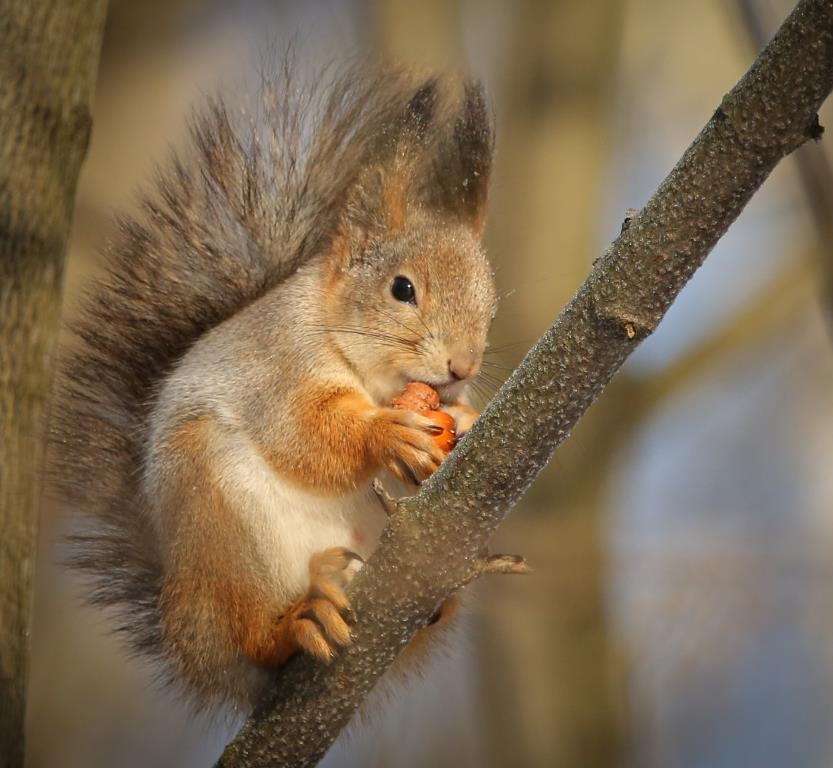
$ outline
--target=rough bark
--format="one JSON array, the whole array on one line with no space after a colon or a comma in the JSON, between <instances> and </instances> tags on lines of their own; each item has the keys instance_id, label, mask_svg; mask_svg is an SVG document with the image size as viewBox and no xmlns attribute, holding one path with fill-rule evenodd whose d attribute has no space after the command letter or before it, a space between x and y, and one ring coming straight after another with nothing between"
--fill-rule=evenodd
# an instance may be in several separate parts
<instances>
[{"instance_id":1,"label":"rough bark","mask_svg":"<svg viewBox=\"0 0 833 768\"><path fill-rule=\"evenodd\" d=\"M0 766L23 765L25 704L32 575L44 454L47 403L50 389L52 351L58 330L64 255L79 171L88 143L91 123L90 110L106 5L104 0L82 0L72 3L55 0L0 0L0 532Z\"/></svg>"},{"instance_id":2,"label":"rough bark","mask_svg":"<svg viewBox=\"0 0 833 768\"><path fill-rule=\"evenodd\" d=\"M805 200L818 236L820 248L816 261L819 274L818 285L821 306L829 332L833 335L833 163L822 145L818 145L796 155L795 162ZM755 0L738 0L737 7L748 42L757 49L765 44L771 26L764 8Z\"/></svg>"},{"instance_id":3,"label":"rough bark","mask_svg":"<svg viewBox=\"0 0 833 768\"><path fill-rule=\"evenodd\" d=\"M494 530L635 347L655 329L672 302L780 159L810 138L819 138L816 111L833 86L833 0L802 0L744 77L724 98L712 117L652 198L597 263L584 285L502 388L474 429L417 496L401 504L386 530L379 549L356 578L350 592L356 616L353 644L328 667L300 657L287 667L263 705L252 716L218 762L220 766L314 766L418 627L424 624L444 597L479 575L479 561Z\"/></svg>"}]
</instances>

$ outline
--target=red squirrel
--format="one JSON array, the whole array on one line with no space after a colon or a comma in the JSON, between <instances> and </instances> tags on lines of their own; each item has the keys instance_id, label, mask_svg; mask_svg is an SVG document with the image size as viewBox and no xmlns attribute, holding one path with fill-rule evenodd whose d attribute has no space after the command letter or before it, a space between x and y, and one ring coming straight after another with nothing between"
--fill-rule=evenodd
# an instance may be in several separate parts
<instances>
[{"instance_id":1,"label":"red squirrel","mask_svg":"<svg viewBox=\"0 0 833 768\"><path fill-rule=\"evenodd\" d=\"M76 323L81 346L69 354L56 407L54 437L56 474L63 494L90 522L74 540L74 563L91 576L90 600L115 610L134 650L160 659L171 676L203 706L225 701L250 708L273 671L298 652L325 661L350 641L346 584L376 546L387 516L371 485L377 477L403 495L436 470L446 453L432 440L436 425L418 412L390 407L392 399L412 381L432 386L463 434L478 416L465 399L466 385L479 370L496 301L492 272L481 245L493 148L493 126L482 87L472 80L450 77L418 78L408 71L359 66L310 91L266 81L256 118L240 125L217 99L194 121L190 151L172 161L144 201L141 219L126 219Z\"/></svg>"}]
</instances>

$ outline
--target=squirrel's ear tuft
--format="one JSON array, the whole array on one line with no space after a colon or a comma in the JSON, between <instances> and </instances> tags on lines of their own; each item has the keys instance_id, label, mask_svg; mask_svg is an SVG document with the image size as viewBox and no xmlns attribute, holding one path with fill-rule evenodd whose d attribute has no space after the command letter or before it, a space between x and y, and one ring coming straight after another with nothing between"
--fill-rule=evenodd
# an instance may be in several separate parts
<instances>
[{"instance_id":1,"label":"squirrel's ear tuft","mask_svg":"<svg viewBox=\"0 0 833 768\"><path fill-rule=\"evenodd\" d=\"M405 122L416 139L420 139L425 136L434 120L437 104L437 89L438 83L437 78L432 77L419 87L409 101L405 114Z\"/></svg>"},{"instance_id":2,"label":"squirrel's ear tuft","mask_svg":"<svg viewBox=\"0 0 833 768\"><path fill-rule=\"evenodd\" d=\"M469 225L479 237L485 227L489 185L494 147L493 122L482 84L475 81L467 81L463 84L462 93L451 121L451 127L440 139L424 187L423 197L426 204L444 214Z\"/></svg>"}]
</instances>

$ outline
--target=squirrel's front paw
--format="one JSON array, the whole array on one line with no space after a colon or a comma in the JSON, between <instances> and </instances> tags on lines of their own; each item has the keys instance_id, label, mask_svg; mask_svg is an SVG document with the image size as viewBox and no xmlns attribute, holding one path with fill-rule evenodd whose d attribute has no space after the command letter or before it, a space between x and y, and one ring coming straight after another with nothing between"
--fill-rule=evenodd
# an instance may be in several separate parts
<instances>
[{"instance_id":1,"label":"squirrel's front paw","mask_svg":"<svg viewBox=\"0 0 833 768\"><path fill-rule=\"evenodd\" d=\"M454 420L457 437L462 438L471 428L480 416L480 413L470 406L462 403L443 405L441 410L449 414Z\"/></svg>"},{"instance_id":2,"label":"squirrel's front paw","mask_svg":"<svg viewBox=\"0 0 833 768\"><path fill-rule=\"evenodd\" d=\"M310 584L305 594L281 617L278 632L283 660L298 652L306 653L324 662L329 662L339 647L350 644L351 636L347 620L350 610L350 605L344 589L363 562L360 556L342 547L335 547L315 554L311 557L309 566Z\"/></svg>"},{"instance_id":3,"label":"squirrel's front paw","mask_svg":"<svg viewBox=\"0 0 833 768\"><path fill-rule=\"evenodd\" d=\"M384 410L379 418L378 438L381 463L397 478L407 483L417 485L435 472L446 456L445 452L437 445L433 438L440 430L436 423L416 412L391 408Z\"/></svg>"}]
</instances>

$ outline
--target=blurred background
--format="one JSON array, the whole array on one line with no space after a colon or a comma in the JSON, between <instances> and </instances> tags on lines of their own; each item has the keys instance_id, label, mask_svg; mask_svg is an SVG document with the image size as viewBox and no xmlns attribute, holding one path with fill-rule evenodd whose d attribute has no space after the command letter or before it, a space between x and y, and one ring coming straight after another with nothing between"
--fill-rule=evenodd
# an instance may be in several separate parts
<instances>
[{"instance_id":1,"label":"blurred background","mask_svg":"<svg viewBox=\"0 0 833 768\"><path fill-rule=\"evenodd\" d=\"M536 571L526 579L494 579L477 585L463 636L424 677L375 709L370 725L358 725L327 755L326 767L680 766L685 767L833 766L833 471L833 177L822 145L813 145L781 164L676 303L657 333L639 349L503 527L494 548L525 553ZM498 155L487 244L503 298L483 394L487 396L560 311L619 228L628 209L641 207L793 4L787 0L424 0L283 1L279 0L112 0L99 77L92 147L81 177L64 305L71 318L80 289L96 267L96 254L114 233L113 212L131 210L157 163L185 140L189 108L220 84L232 92L258 61L258 50L293 39L308 65L369 52L446 68L466 63L488 83L498 124ZM154 687L153 668L127 658L103 615L81 604L77 581L57 564L66 515L54 508L44 516L36 596L28 747L30 768L197 767L210 766L231 734L227 725L192 718L181 700ZM833 125L830 103L820 122Z\"/></svg>"}]
</instances>

